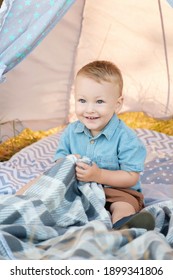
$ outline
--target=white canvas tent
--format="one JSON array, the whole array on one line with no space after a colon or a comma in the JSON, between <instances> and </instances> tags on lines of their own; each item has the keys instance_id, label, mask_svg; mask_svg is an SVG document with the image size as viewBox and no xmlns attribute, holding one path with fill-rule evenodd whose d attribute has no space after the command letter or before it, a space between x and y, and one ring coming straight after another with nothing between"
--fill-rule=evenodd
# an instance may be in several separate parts
<instances>
[{"instance_id":1,"label":"white canvas tent","mask_svg":"<svg viewBox=\"0 0 173 280\"><path fill-rule=\"evenodd\" d=\"M69 121L70 104L73 103L73 81L77 70L86 63L96 59L104 59L113 61L122 71L124 79L124 92L125 100L122 112L129 111L142 111L155 118L167 118L173 116L173 90L172 86L173 80L173 14L172 1L160 0L147 0L143 1L133 0L128 1L110 0L78 0L70 2L69 8L64 11L64 15L39 45L20 62L6 73L1 69L2 74L6 77L6 81L0 84L0 112L1 134L10 135L11 125L18 121L24 126L36 130L51 128ZM19 21L17 16L13 17L12 10L20 5L19 0L3 1L1 8L3 19L3 12L7 4L11 4L1 27L0 36L0 45L3 44L14 26L12 22ZM29 17L30 8L34 1L24 1L26 6L23 19ZM62 2L66 4L71 1L47 1L53 12L53 4ZM33 29L37 23L33 22ZM3 60L3 55L0 56Z\"/></svg>"}]
</instances>

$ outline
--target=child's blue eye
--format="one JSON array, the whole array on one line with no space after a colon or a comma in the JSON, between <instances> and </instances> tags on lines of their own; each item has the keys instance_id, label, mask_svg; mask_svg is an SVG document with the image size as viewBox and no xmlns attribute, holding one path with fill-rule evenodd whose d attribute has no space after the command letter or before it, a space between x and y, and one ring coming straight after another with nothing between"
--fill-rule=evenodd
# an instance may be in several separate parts
<instances>
[{"instance_id":1,"label":"child's blue eye","mask_svg":"<svg viewBox=\"0 0 173 280\"><path fill-rule=\"evenodd\" d=\"M97 100L97 103L100 104L104 103L104 101L102 100Z\"/></svg>"},{"instance_id":2,"label":"child's blue eye","mask_svg":"<svg viewBox=\"0 0 173 280\"><path fill-rule=\"evenodd\" d=\"M80 104L81 103L85 103L87 101L84 99L79 99Z\"/></svg>"}]
</instances>

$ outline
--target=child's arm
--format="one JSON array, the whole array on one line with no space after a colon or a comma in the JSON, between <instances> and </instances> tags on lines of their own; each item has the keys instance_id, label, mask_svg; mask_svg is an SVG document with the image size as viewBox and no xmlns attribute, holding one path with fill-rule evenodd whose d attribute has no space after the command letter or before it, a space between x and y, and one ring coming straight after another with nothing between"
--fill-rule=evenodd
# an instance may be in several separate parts
<instances>
[{"instance_id":1,"label":"child's arm","mask_svg":"<svg viewBox=\"0 0 173 280\"><path fill-rule=\"evenodd\" d=\"M56 161L65 157L70 154L70 150L69 135L69 126L67 126L65 130L63 132L60 138L57 149L54 155L54 161Z\"/></svg>"},{"instance_id":2,"label":"child's arm","mask_svg":"<svg viewBox=\"0 0 173 280\"><path fill-rule=\"evenodd\" d=\"M139 179L139 174L138 172L119 170L108 170L99 168L94 162L92 166L90 166L82 162L77 162L76 167L76 173L77 179L81 181L88 182L94 181L95 182L113 187L126 188L134 186L138 181Z\"/></svg>"}]
</instances>

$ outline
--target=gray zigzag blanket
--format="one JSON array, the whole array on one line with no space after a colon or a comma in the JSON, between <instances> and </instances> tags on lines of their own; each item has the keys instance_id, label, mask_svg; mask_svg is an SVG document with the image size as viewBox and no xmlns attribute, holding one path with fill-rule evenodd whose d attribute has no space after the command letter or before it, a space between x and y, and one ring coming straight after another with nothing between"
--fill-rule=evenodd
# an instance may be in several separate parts
<instances>
[{"instance_id":1,"label":"gray zigzag blanket","mask_svg":"<svg viewBox=\"0 0 173 280\"><path fill-rule=\"evenodd\" d=\"M56 164L43 174L39 180L35 183L21 196L11 195L1 196L0 211L0 259L147 259L173 259L173 201L169 200L148 206L146 210L151 212L154 216L156 221L156 230L147 232L143 229L134 229L113 231L109 213L104 209L105 201L105 197L101 185L94 183L89 183L79 184L75 177L75 160L73 156L68 156L59 163Z\"/></svg>"}]
</instances>

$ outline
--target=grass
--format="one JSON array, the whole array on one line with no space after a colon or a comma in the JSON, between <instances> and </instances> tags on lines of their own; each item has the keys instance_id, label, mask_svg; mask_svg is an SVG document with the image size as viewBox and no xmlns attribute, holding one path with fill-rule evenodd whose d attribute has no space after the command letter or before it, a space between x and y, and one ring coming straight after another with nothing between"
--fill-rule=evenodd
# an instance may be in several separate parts
<instances>
[{"instance_id":1,"label":"grass","mask_svg":"<svg viewBox=\"0 0 173 280\"><path fill-rule=\"evenodd\" d=\"M142 128L156 131L162 133L164 133L168 135L173 136L173 119L165 120L161 120L155 119L146 115L145 113L141 112L127 112L129 113L124 113L119 115L119 118L123 120L128 126L135 129L138 128Z\"/></svg>"},{"instance_id":2,"label":"grass","mask_svg":"<svg viewBox=\"0 0 173 280\"><path fill-rule=\"evenodd\" d=\"M13 137L9 139L1 144L0 145L0 161L6 161L10 159L14 154L18 152L23 148L30 145L35 142L36 142L41 139L54 133L59 132L65 127L63 126L58 126L58 127L45 131L32 131L32 130L27 128L23 130L20 134L15 137Z\"/></svg>"}]
</instances>

